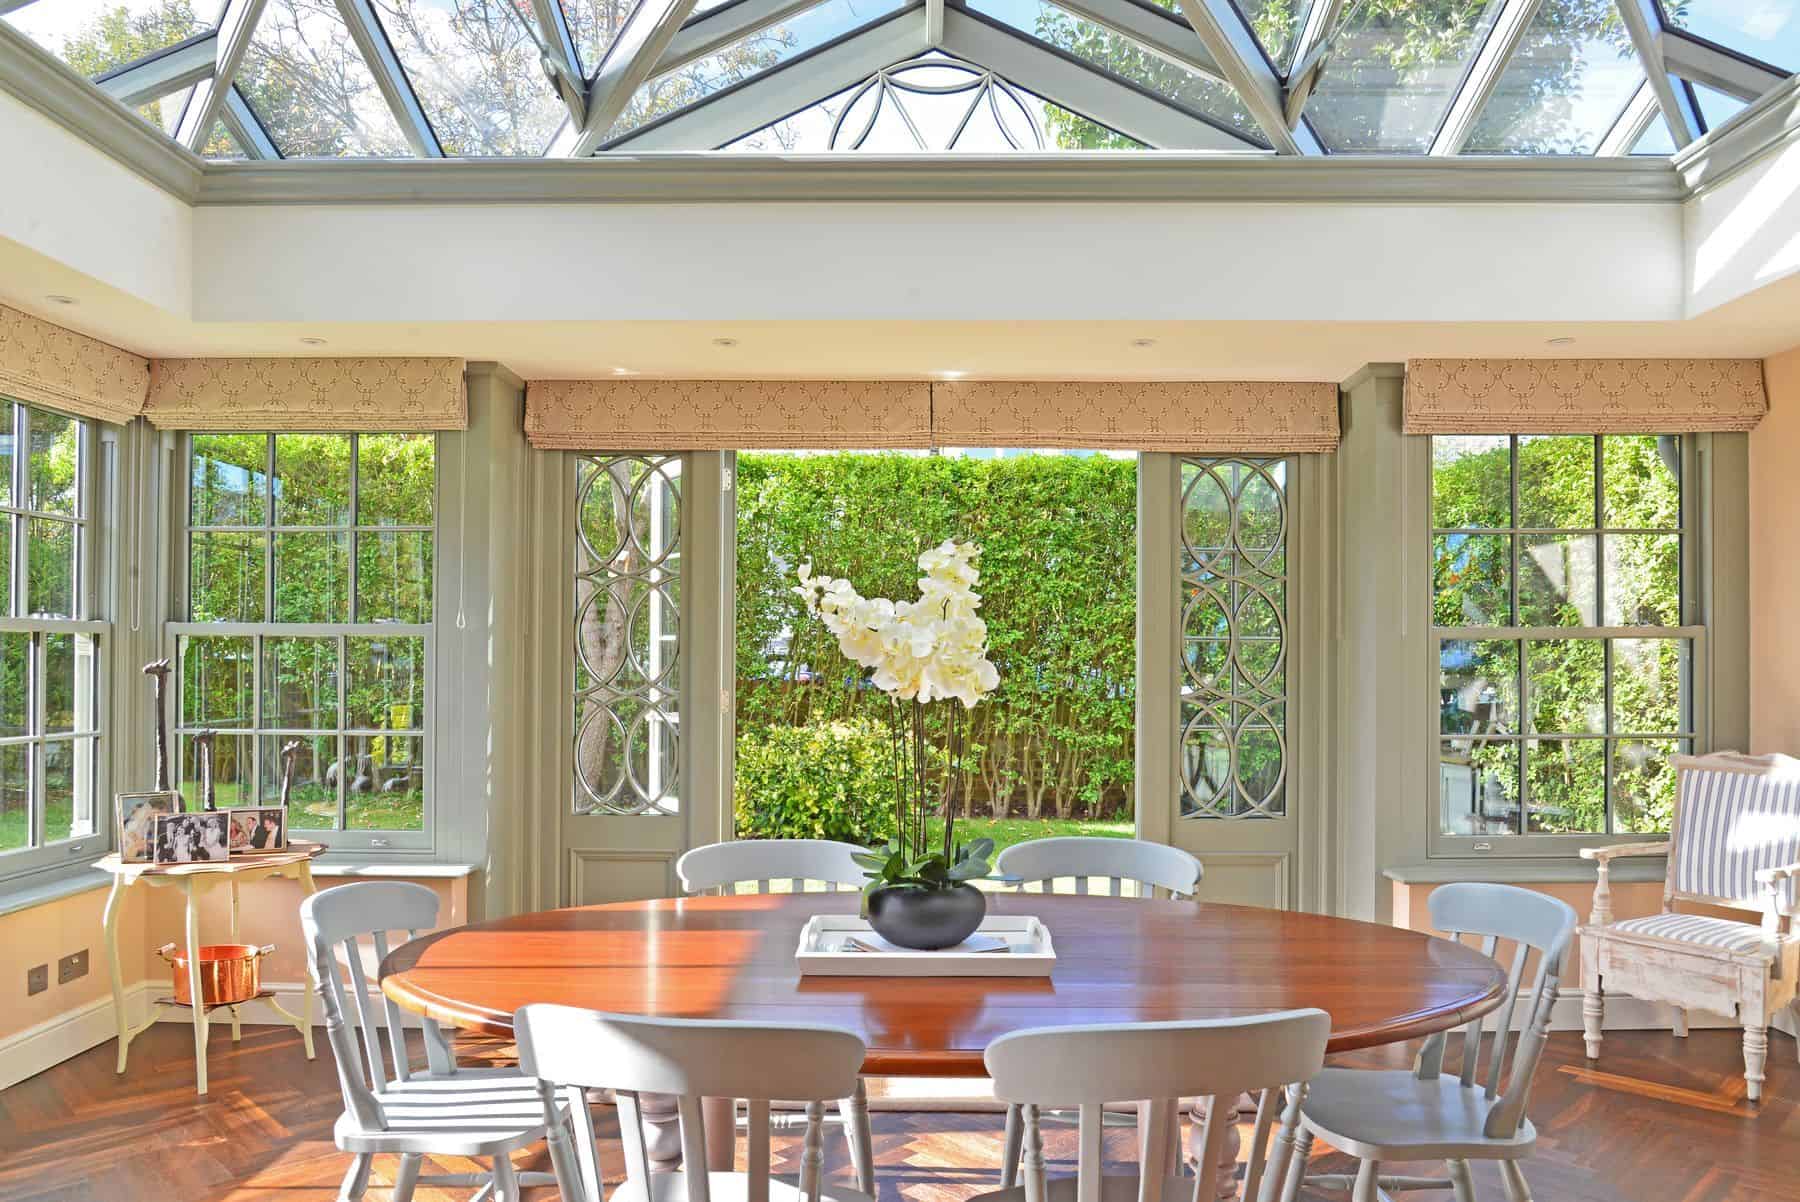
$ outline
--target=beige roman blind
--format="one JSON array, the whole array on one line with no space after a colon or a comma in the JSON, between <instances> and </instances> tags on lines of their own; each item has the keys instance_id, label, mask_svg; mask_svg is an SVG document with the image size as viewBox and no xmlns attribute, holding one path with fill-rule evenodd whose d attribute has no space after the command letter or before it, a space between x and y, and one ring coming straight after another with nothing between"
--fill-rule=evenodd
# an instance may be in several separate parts
<instances>
[{"instance_id":1,"label":"beige roman blind","mask_svg":"<svg viewBox=\"0 0 1800 1202\"><path fill-rule=\"evenodd\" d=\"M962 382L934 384L933 436L937 445L1126 449L1198 453L1261 453L1332 452L1339 440L1338 389L1335 383L1287 382Z\"/></svg>"},{"instance_id":2,"label":"beige roman blind","mask_svg":"<svg viewBox=\"0 0 1800 1202\"><path fill-rule=\"evenodd\" d=\"M1426 359L1407 362L1404 425L1408 434L1494 433L1686 433L1751 430L1762 420L1768 406L1759 359Z\"/></svg>"},{"instance_id":3,"label":"beige roman blind","mask_svg":"<svg viewBox=\"0 0 1800 1202\"><path fill-rule=\"evenodd\" d=\"M1164 450L1203 453L1329 452L1337 447L1338 388L1332 383L1193 383L713 381L630 381L531 381L527 390L526 431L533 445L545 449L920 448L942 445Z\"/></svg>"},{"instance_id":4,"label":"beige roman blind","mask_svg":"<svg viewBox=\"0 0 1800 1202\"><path fill-rule=\"evenodd\" d=\"M126 423L141 412L149 379L149 361L101 341L64 328L8 306L0 305L0 394L73 415L117 423Z\"/></svg>"},{"instance_id":5,"label":"beige roman blind","mask_svg":"<svg viewBox=\"0 0 1800 1202\"><path fill-rule=\"evenodd\" d=\"M466 429L468 420L463 360L447 358L248 358L159 359L154 362L144 416L158 428L188 430L423 431Z\"/></svg>"},{"instance_id":6,"label":"beige roman blind","mask_svg":"<svg viewBox=\"0 0 1800 1202\"><path fill-rule=\"evenodd\" d=\"M527 383L526 434L532 444L541 449L591 450L696 450L749 448L792 449L922 448L930 445L931 386L923 382L832 381L534 380Z\"/></svg>"}]
</instances>

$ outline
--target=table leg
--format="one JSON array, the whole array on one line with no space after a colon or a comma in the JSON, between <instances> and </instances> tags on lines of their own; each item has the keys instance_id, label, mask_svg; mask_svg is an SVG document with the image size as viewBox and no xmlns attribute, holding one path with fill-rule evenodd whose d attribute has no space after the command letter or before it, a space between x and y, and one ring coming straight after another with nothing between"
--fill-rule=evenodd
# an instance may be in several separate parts
<instances>
[{"instance_id":1,"label":"table leg","mask_svg":"<svg viewBox=\"0 0 1800 1202\"><path fill-rule=\"evenodd\" d=\"M230 941L235 944L241 942L239 932L240 892L239 883L235 876L228 879L229 891L229 923ZM241 1032L239 1006L230 1006L231 1036L233 1044L241 1042Z\"/></svg>"},{"instance_id":2,"label":"table leg","mask_svg":"<svg viewBox=\"0 0 1800 1202\"><path fill-rule=\"evenodd\" d=\"M702 1098L703 1123L706 1135L707 1168L711 1171L731 1172L735 1168L736 1098Z\"/></svg>"},{"instance_id":3,"label":"table leg","mask_svg":"<svg viewBox=\"0 0 1800 1202\"><path fill-rule=\"evenodd\" d=\"M639 1096L638 1106L646 1147L646 1156L651 1172L671 1172L680 1169L682 1160L680 1128L676 1099L671 1095L644 1093Z\"/></svg>"},{"instance_id":4,"label":"table leg","mask_svg":"<svg viewBox=\"0 0 1800 1202\"><path fill-rule=\"evenodd\" d=\"M118 919L124 897L128 887L123 876L115 874L104 910L103 924L111 977L111 985L117 1034L116 1072L121 1074L125 1071L129 1044L131 1040L130 1017L127 1013L123 988L118 933Z\"/></svg>"},{"instance_id":5,"label":"table leg","mask_svg":"<svg viewBox=\"0 0 1800 1202\"><path fill-rule=\"evenodd\" d=\"M302 1020L300 1026L306 1058L310 1060L315 1059L313 1020L315 1000L314 991L309 982L302 981ZM298 879L304 896L311 896L318 891L310 870L310 861L302 860L297 865Z\"/></svg>"},{"instance_id":6,"label":"table leg","mask_svg":"<svg viewBox=\"0 0 1800 1202\"><path fill-rule=\"evenodd\" d=\"M195 1052L197 1092L202 1095L207 1094L207 1050L209 1023L208 1014L202 1002L199 963L200 934L199 927L199 896L195 883L198 876L190 875L183 880L186 897L185 914L185 934L188 965L188 978Z\"/></svg>"},{"instance_id":7,"label":"table leg","mask_svg":"<svg viewBox=\"0 0 1800 1202\"><path fill-rule=\"evenodd\" d=\"M1205 1143L1202 1133L1211 1111L1216 1110L1220 1120L1228 1124L1219 1149L1217 1198L1224 1202L1237 1197L1238 1191L1236 1165L1241 1146L1241 1140L1236 1121L1242 1095L1222 1096L1214 1098L1209 1108L1197 1099L1190 1109L1190 1119L1194 1126L1191 1159L1200 1155Z\"/></svg>"}]
</instances>

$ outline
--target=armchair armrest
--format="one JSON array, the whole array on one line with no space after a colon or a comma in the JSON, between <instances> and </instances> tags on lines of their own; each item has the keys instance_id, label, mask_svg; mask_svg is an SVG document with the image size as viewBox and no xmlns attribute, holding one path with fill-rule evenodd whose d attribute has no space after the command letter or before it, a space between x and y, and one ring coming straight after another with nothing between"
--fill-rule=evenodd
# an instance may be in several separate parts
<instances>
[{"instance_id":1,"label":"armchair armrest","mask_svg":"<svg viewBox=\"0 0 1800 1202\"><path fill-rule=\"evenodd\" d=\"M1784 907L1781 902L1782 884L1790 880L1800 881L1800 862L1786 865L1757 870L1754 875L1763 903L1763 928L1766 936L1774 937L1783 933L1789 918L1794 912L1793 907Z\"/></svg>"},{"instance_id":2,"label":"armchair armrest","mask_svg":"<svg viewBox=\"0 0 1800 1202\"><path fill-rule=\"evenodd\" d=\"M1790 879L1800 879L1800 862L1772 868L1757 870L1755 874L1755 879L1759 885L1773 886Z\"/></svg>"},{"instance_id":3,"label":"armchair armrest","mask_svg":"<svg viewBox=\"0 0 1800 1202\"><path fill-rule=\"evenodd\" d=\"M1604 866L1616 858L1634 856L1663 855L1671 849L1668 841L1652 843L1629 844L1583 848L1579 850L1580 857L1586 860L1595 861Z\"/></svg>"},{"instance_id":4,"label":"armchair armrest","mask_svg":"<svg viewBox=\"0 0 1800 1202\"><path fill-rule=\"evenodd\" d=\"M1596 927L1609 925L1613 920L1610 880L1610 862L1617 858L1668 854L1671 844L1666 841L1583 848L1578 852L1582 858L1595 863L1597 876L1588 923Z\"/></svg>"}]
</instances>

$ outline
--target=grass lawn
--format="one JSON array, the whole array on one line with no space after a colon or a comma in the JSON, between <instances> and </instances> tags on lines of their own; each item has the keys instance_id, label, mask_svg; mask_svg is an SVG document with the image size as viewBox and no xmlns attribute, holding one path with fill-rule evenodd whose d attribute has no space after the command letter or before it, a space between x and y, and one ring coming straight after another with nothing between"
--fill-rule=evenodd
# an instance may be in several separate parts
<instances>
[{"instance_id":1,"label":"grass lawn","mask_svg":"<svg viewBox=\"0 0 1800 1202\"><path fill-rule=\"evenodd\" d=\"M1121 838L1135 837L1134 821L1127 818L1100 820L1085 819L1025 818L959 818L956 822L957 842L964 843L986 836L995 840L996 851L1012 845L1037 839L1061 836L1095 836ZM933 819L930 828L941 838L942 821Z\"/></svg>"}]
</instances>

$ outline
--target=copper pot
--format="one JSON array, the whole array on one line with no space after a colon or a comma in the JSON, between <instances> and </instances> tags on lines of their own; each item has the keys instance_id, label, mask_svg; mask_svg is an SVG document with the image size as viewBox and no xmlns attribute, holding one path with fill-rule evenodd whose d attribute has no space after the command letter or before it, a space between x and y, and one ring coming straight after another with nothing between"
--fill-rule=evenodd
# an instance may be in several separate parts
<instances>
[{"instance_id":1,"label":"copper pot","mask_svg":"<svg viewBox=\"0 0 1800 1202\"><path fill-rule=\"evenodd\" d=\"M199 950L199 977L202 1003L207 1006L240 1004L254 999L260 992L260 960L274 951L273 945L222 944L201 946ZM171 965L174 1000L180 1005L191 1005L187 955L178 951L176 943L168 943L157 951Z\"/></svg>"}]
</instances>

